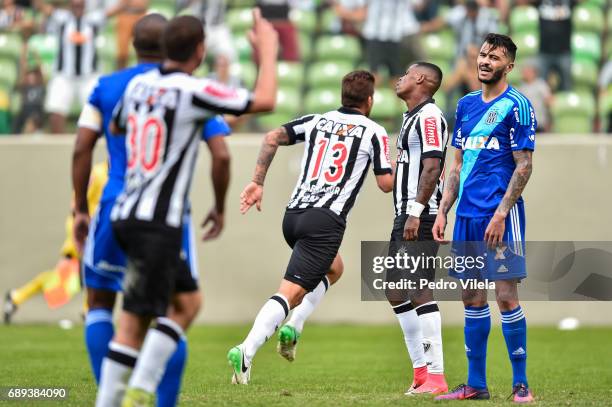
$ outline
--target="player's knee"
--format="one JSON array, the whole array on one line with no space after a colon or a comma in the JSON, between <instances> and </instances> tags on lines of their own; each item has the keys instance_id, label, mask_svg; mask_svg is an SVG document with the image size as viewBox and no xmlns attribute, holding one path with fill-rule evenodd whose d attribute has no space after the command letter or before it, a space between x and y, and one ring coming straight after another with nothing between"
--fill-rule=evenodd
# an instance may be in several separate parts
<instances>
[{"instance_id":1,"label":"player's knee","mask_svg":"<svg viewBox=\"0 0 612 407\"><path fill-rule=\"evenodd\" d=\"M344 269L344 265L342 260L340 256L337 256L334 260L330 269L326 275L329 281L330 285L332 285L336 283L341 277L343 273Z\"/></svg>"},{"instance_id":2,"label":"player's knee","mask_svg":"<svg viewBox=\"0 0 612 407\"><path fill-rule=\"evenodd\" d=\"M114 308L116 293L112 291L102 290L90 288L87 288L87 304L89 309L96 309L103 308L112 310Z\"/></svg>"},{"instance_id":3,"label":"player's knee","mask_svg":"<svg viewBox=\"0 0 612 407\"><path fill-rule=\"evenodd\" d=\"M462 290L462 299L464 306L479 307L484 307L487 303L487 298L486 291L481 293L481 290Z\"/></svg>"}]
</instances>

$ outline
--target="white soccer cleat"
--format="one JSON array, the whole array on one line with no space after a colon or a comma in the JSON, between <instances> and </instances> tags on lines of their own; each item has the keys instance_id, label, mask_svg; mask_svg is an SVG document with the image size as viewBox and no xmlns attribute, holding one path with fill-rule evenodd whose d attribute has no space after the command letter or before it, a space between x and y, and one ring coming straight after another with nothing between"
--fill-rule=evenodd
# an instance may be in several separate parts
<instances>
[{"instance_id":1,"label":"white soccer cleat","mask_svg":"<svg viewBox=\"0 0 612 407\"><path fill-rule=\"evenodd\" d=\"M233 371L232 380L232 384L241 384L246 385L249 383L250 379L251 364L247 362L244 353L243 345L238 345L229 350L227 357L229 365L231 366Z\"/></svg>"}]
</instances>

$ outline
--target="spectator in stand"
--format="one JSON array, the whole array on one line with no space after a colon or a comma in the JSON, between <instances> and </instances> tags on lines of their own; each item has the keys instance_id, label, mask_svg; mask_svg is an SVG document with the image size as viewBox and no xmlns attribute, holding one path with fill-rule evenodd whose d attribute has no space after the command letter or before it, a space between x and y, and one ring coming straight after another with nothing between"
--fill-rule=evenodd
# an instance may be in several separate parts
<instances>
[{"instance_id":1,"label":"spectator in stand","mask_svg":"<svg viewBox=\"0 0 612 407\"><path fill-rule=\"evenodd\" d=\"M329 2L338 18L332 29L334 32L352 36L361 37L361 30L362 26L361 21L352 20L346 17L355 11L361 9L366 6L367 0L337 0Z\"/></svg>"},{"instance_id":2,"label":"spectator in stand","mask_svg":"<svg viewBox=\"0 0 612 407\"><path fill-rule=\"evenodd\" d=\"M235 88L244 88L245 84L239 76L232 75L230 71L231 61L229 57L223 54L217 54L214 65L214 71L210 73L207 77L227 86ZM224 118L228 125L234 130L243 124L248 121L250 115L246 114L240 116L224 115Z\"/></svg>"},{"instance_id":3,"label":"spectator in stand","mask_svg":"<svg viewBox=\"0 0 612 407\"><path fill-rule=\"evenodd\" d=\"M116 6L106 10L99 10L85 14L85 0L70 0L70 10L54 9L49 6L43 6L43 12L48 16L47 27L48 32L58 37L58 51L54 71L48 85L45 103L45 109L49 114L50 132L56 134L65 132L66 117L70 110L76 95L82 104L86 103L90 92L96 82L98 75L98 61L95 43L96 37L107 18L122 10L123 3L120 1Z\"/></svg>"},{"instance_id":4,"label":"spectator in stand","mask_svg":"<svg viewBox=\"0 0 612 407\"><path fill-rule=\"evenodd\" d=\"M8 31L19 30L22 23L24 19L24 9L20 6L16 5L14 0L1 0L2 7L0 10L0 31Z\"/></svg>"},{"instance_id":5,"label":"spectator in stand","mask_svg":"<svg viewBox=\"0 0 612 407\"><path fill-rule=\"evenodd\" d=\"M454 6L445 17L441 16L430 22L422 24L421 28L422 32L428 32L437 31L445 26L449 26L455 31L456 37L456 60L458 60L464 55L466 55L467 50L470 45L480 46L484 40L485 36L489 33L498 31L499 25L496 9L491 8L488 0L466 0L465 3L460 3Z\"/></svg>"},{"instance_id":6,"label":"spectator in stand","mask_svg":"<svg viewBox=\"0 0 612 407\"><path fill-rule=\"evenodd\" d=\"M149 4L149 0L118 0L122 11L117 14L116 28L117 50L117 69L124 69L128 64L129 52L132 41L132 34L133 28L137 21L146 14Z\"/></svg>"},{"instance_id":7,"label":"spectator in stand","mask_svg":"<svg viewBox=\"0 0 612 407\"><path fill-rule=\"evenodd\" d=\"M367 0L362 7L354 9L347 9L336 3L335 10L336 14L342 19L358 23L364 21L362 34L366 42L366 61L371 72L375 73L376 83L380 83L380 68L387 68L393 86L399 77L403 75L407 64L424 58L420 43L417 37L419 30L419 24L416 19L411 0Z\"/></svg>"},{"instance_id":8,"label":"spectator in stand","mask_svg":"<svg viewBox=\"0 0 612 407\"><path fill-rule=\"evenodd\" d=\"M538 68L537 61L533 60L527 60L523 65L521 70L522 82L517 88L531 103L536 113L536 117L538 126L538 132L547 132L551 130L550 109L553 98L552 92L547 82L538 76Z\"/></svg>"},{"instance_id":9,"label":"spectator in stand","mask_svg":"<svg viewBox=\"0 0 612 407\"><path fill-rule=\"evenodd\" d=\"M599 81L599 89L600 101L604 101L606 97L608 97L612 91L612 60L609 60L604 66L601 71ZM607 128L603 127L603 130L608 133L612 133L612 106L609 106L607 113L605 110L603 114L607 114Z\"/></svg>"},{"instance_id":10,"label":"spectator in stand","mask_svg":"<svg viewBox=\"0 0 612 407\"><path fill-rule=\"evenodd\" d=\"M572 86L571 79L571 63L572 9L578 3L574 0L536 0L535 3L538 8L540 21L539 23L540 45L540 60L541 74L544 79L548 80L550 73L554 69L559 76L559 90L570 90Z\"/></svg>"},{"instance_id":11,"label":"spectator in stand","mask_svg":"<svg viewBox=\"0 0 612 407\"><path fill-rule=\"evenodd\" d=\"M439 0L416 0L414 4L415 17L419 23L423 23L430 22L434 20L438 17L439 9Z\"/></svg>"},{"instance_id":12,"label":"spectator in stand","mask_svg":"<svg viewBox=\"0 0 612 407\"><path fill-rule=\"evenodd\" d=\"M44 121L44 111L43 107L45 95L45 85L41 69L39 65L35 65L28 67L23 66L22 70L23 74L17 87L21 97L21 106L18 114L13 122L12 131L15 134L28 133L37 133L43 131Z\"/></svg>"},{"instance_id":13,"label":"spectator in stand","mask_svg":"<svg viewBox=\"0 0 612 407\"><path fill-rule=\"evenodd\" d=\"M183 12L186 8L190 13L204 21L205 37L207 54L215 57L219 55L228 58L230 62L235 61L237 56L233 43L231 32L225 22L226 4L226 0L209 0L205 1L199 0L183 0L178 2L178 10Z\"/></svg>"},{"instance_id":14,"label":"spectator in stand","mask_svg":"<svg viewBox=\"0 0 612 407\"><path fill-rule=\"evenodd\" d=\"M287 61L299 61L300 57L298 41L298 32L289 18L289 13L290 9L289 0L257 0L256 5L260 8L262 17L270 22L278 34L281 51L280 59Z\"/></svg>"}]
</instances>

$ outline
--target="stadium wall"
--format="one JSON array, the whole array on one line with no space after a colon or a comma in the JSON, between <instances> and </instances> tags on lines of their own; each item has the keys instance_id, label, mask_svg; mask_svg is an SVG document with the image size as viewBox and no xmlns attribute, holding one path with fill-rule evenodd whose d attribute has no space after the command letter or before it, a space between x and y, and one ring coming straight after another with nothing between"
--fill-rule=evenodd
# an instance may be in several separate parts
<instances>
[{"instance_id":1,"label":"stadium wall","mask_svg":"<svg viewBox=\"0 0 612 407\"><path fill-rule=\"evenodd\" d=\"M283 211L299 172L302 150L299 146L280 149L269 173L261 213L253 210L243 217L238 211L240 191L251 178L260 142L259 135L240 135L229 138L232 154L232 180L228 200L225 231L218 241L198 245L201 282L206 303L198 321L210 323L250 322L265 299L276 290L290 254L282 236L281 227ZM24 283L39 272L49 269L56 263L64 236L64 219L69 214L71 194L70 169L73 137L41 137L0 138L0 293ZM558 136L540 135L534 159L534 172L525 194L527 213L527 240L611 240L612 212L612 138L589 136ZM393 220L392 196L380 193L371 174L352 213L341 250L345 263L345 276L332 289L312 318L316 322L390 323L396 320L386 303L360 302L360 240L387 240ZM563 317L574 316L586 324L612 324L612 303L578 302L552 303L532 302L524 306L530 323L553 324ZM24 305L15 318L15 322L54 321L64 318L78 321L83 301L78 299L58 310L50 311L40 297ZM194 220L196 227L213 203L207 149L203 145L192 191ZM463 310L459 303L442 303L444 323L462 324ZM103 142L96 149L96 160L104 159Z\"/></svg>"}]
</instances>

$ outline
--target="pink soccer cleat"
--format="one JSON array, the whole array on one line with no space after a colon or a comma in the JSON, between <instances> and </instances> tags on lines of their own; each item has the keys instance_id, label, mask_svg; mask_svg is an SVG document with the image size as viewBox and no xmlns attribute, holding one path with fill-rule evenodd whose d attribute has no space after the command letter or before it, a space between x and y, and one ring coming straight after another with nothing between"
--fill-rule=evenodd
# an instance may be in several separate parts
<instances>
[{"instance_id":1,"label":"pink soccer cleat","mask_svg":"<svg viewBox=\"0 0 612 407\"><path fill-rule=\"evenodd\" d=\"M490 399L490 395L488 389L476 389L469 386L465 384L461 384L454 389L450 392L436 397L435 400L486 400Z\"/></svg>"},{"instance_id":2,"label":"pink soccer cleat","mask_svg":"<svg viewBox=\"0 0 612 407\"><path fill-rule=\"evenodd\" d=\"M534 402L534 398L530 390L526 385L522 383L517 383L513 388L512 396L515 403L529 403Z\"/></svg>"},{"instance_id":3,"label":"pink soccer cleat","mask_svg":"<svg viewBox=\"0 0 612 407\"><path fill-rule=\"evenodd\" d=\"M436 395L446 393L448 390L448 386L444 376L444 374L432 374L430 373L425 383L420 386L414 390L411 394L425 394Z\"/></svg>"},{"instance_id":4,"label":"pink soccer cleat","mask_svg":"<svg viewBox=\"0 0 612 407\"><path fill-rule=\"evenodd\" d=\"M427 366L422 366L414 369L414 378L412 383L409 389L404 394L407 395L413 394L414 391L421 386L427 381L428 377Z\"/></svg>"}]
</instances>

